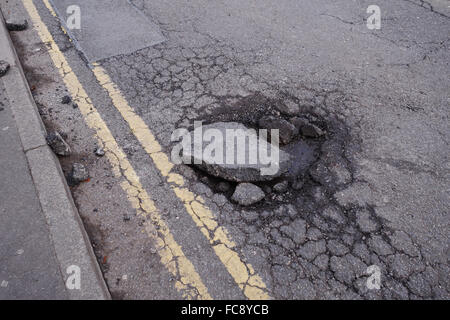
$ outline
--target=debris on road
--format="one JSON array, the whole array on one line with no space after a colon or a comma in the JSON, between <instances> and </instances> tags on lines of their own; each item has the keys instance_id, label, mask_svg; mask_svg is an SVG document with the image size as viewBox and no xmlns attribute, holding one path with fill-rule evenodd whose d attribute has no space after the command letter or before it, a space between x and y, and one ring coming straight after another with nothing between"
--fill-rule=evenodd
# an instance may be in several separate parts
<instances>
[{"instance_id":1,"label":"debris on road","mask_svg":"<svg viewBox=\"0 0 450 320\"><path fill-rule=\"evenodd\" d=\"M10 31L22 31L28 28L28 21L25 19L23 20L18 21L14 20L7 20L6 22L6 26L9 32Z\"/></svg>"},{"instance_id":2,"label":"debris on road","mask_svg":"<svg viewBox=\"0 0 450 320\"><path fill-rule=\"evenodd\" d=\"M10 68L10 64L7 62L3 60L0 60L0 77L3 77L7 73Z\"/></svg>"},{"instance_id":3,"label":"debris on road","mask_svg":"<svg viewBox=\"0 0 450 320\"><path fill-rule=\"evenodd\" d=\"M299 114L300 110L300 106L292 101L287 100L282 103L279 103L275 105L278 110L282 113L289 116L294 116Z\"/></svg>"},{"instance_id":4,"label":"debris on road","mask_svg":"<svg viewBox=\"0 0 450 320\"><path fill-rule=\"evenodd\" d=\"M48 144L52 149L54 153L60 156L69 156L71 153L71 148L59 133L55 131L56 132L52 132L47 135L46 140Z\"/></svg>"},{"instance_id":5,"label":"debris on road","mask_svg":"<svg viewBox=\"0 0 450 320\"><path fill-rule=\"evenodd\" d=\"M265 194L263 190L259 187L253 184L249 183L242 183L237 186L235 191L231 199L235 202L243 206L249 206L259 202L265 198Z\"/></svg>"},{"instance_id":6,"label":"debris on road","mask_svg":"<svg viewBox=\"0 0 450 320\"><path fill-rule=\"evenodd\" d=\"M63 103L61 104L69 104L72 100L70 96L67 95L63 97L61 102Z\"/></svg>"},{"instance_id":7,"label":"debris on road","mask_svg":"<svg viewBox=\"0 0 450 320\"><path fill-rule=\"evenodd\" d=\"M289 185L288 181L283 181L278 183L273 186L274 191L278 193L283 193L287 191Z\"/></svg>"},{"instance_id":8,"label":"debris on road","mask_svg":"<svg viewBox=\"0 0 450 320\"><path fill-rule=\"evenodd\" d=\"M70 176L71 181L75 184L79 184L80 183L88 180L89 178L89 173L86 167L82 164L78 163L74 163L72 167L72 170Z\"/></svg>"},{"instance_id":9,"label":"debris on road","mask_svg":"<svg viewBox=\"0 0 450 320\"><path fill-rule=\"evenodd\" d=\"M290 143L295 135L297 135L298 131L295 126L286 120L278 118L271 116L267 116L269 117L264 117L259 120L259 127L261 128L270 130L275 129L279 129L280 144L286 145Z\"/></svg>"},{"instance_id":10,"label":"debris on road","mask_svg":"<svg viewBox=\"0 0 450 320\"><path fill-rule=\"evenodd\" d=\"M105 154L105 152L103 148L99 147L97 149L96 147L95 154L95 155L99 157L103 157Z\"/></svg>"}]
</instances>

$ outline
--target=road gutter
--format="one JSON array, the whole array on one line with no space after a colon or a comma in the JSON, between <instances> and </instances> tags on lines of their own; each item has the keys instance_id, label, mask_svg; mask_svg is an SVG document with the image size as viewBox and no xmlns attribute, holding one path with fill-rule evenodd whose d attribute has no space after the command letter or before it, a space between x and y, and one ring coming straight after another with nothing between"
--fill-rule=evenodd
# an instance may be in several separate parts
<instances>
[{"instance_id":1,"label":"road gutter","mask_svg":"<svg viewBox=\"0 0 450 320\"><path fill-rule=\"evenodd\" d=\"M38 195L41 207L48 225L48 229L53 243L60 270L65 282L71 274L67 274L67 269L72 266L80 267L81 289L66 290L70 299L92 300L97 299L108 301L111 297L98 264L93 250L77 209L75 205L58 160L45 141L46 131L31 93L21 65L5 24L4 14L0 12L0 59L8 62L11 67L9 72L2 78L17 126L22 145Z\"/></svg>"}]
</instances>

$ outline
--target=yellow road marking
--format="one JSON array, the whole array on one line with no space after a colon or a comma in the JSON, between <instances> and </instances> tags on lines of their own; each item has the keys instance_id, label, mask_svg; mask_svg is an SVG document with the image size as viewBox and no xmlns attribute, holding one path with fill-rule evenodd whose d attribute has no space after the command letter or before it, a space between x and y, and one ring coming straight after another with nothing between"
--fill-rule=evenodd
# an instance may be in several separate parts
<instances>
[{"instance_id":1,"label":"yellow road marking","mask_svg":"<svg viewBox=\"0 0 450 320\"><path fill-rule=\"evenodd\" d=\"M130 202L140 216L146 218L145 230L156 246L161 262L175 278L175 286L185 299L211 299L207 289L193 265L185 256L180 245L176 243L168 227L161 217L155 205L141 184L138 176L122 150L118 145L108 128L93 104L45 25L41 19L36 8L31 0L23 0L24 5L42 41L49 46L48 52L55 66L58 70L73 98L77 103L87 125L95 130L98 141L105 151L114 173L117 178L122 178L121 187L125 191ZM43 0L48 9L52 9L47 0Z\"/></svg>"},{"instance_id":2,"label":"yellow road marking","mask_svg":"<svg viewBox=\"0 0 450 320\"><path fill-rule=\"evenodd\" d=\"M135 136L152 159L162 176L166 178L178 198L182 201L193 220L211 244L216 254L244 293L249 299L270 299L265 283L259 275L255 273L252 265L244 262L236 251L236 245L231 239L226 229L218 224L211 210L206 206L203 198L192 193L185 185L184 179L181 175L171 172L174 166L170 161L153 134L145 123L134 111L129 105L121 92L113 82L102 67L94 63L93 71L99 83L108 93L114 105L128 124ZM56 15L48 0L43 0L46 5L52 14Z\"/></svg>"},{"instance_id":3,"label":"yellow road marking","mask_svg":"<svg viewBox=\"0 0 450 320\"><path fill-rule=\"evenodd\" d=\"M113 104L121 114L138 140L149 155L160 172L166 179L178 198L182 201L193 220L211 244L215 252L246 296L250 299L270 299L266 286L260 276L256 274L253 268L250 264L243 262L236 250L236 245L231 239L226 229L219 225L210 209L206 206L203 198L192 193L185 185L184 179L181 175L171 172L174 166L171 162L166 154L162 152L162 148L146 124L134 111L129 105L121 92L113 82L102 67L97 64L93 64L93 71L99 83L108 93L112 100Z\"/></svg>"}]
</instances>

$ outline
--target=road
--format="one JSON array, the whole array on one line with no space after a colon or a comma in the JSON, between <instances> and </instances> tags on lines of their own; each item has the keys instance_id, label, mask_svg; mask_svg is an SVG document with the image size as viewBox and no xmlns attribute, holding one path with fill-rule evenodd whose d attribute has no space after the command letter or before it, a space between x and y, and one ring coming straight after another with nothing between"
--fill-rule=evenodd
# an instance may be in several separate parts
<instances>
[{"instance_id":1,"label":"road","mask_svg":"<svg viewBox=\"0 0 450 320\"><path fill-rule=\"evenodd\" d=\"M60 161L67 174L73 162L81 162L89 168L91 179L71 189L111 293L114 299L450 299L449 236L449 183L450 1L383 0L373 1L329 0L166 1L158 0L82 1L0 0L0 6L10 14L30 20L29 30L11 34L47 129L63 131L74 153ZM319 142L318 157L305 174L303 188L289 188L283 195L272 194L256 206L242 207L230 200L230 191L219 192L217 180L190 166L172 164L169 156L172 148L171 135L177 128L192 128L194 120L214 121L227 120L252 123L280 102L299 105L301 114L312 114L327 127L327 138ZM81 6L81 30L69 30L58 18L66 22L65 8L72 3ZM368 6L375 4L381 8L381 30L369 30L366 23ZM380 289L367 287L368 268L373 265L381 271ZM60 104L63 96L69 94L77 106ZM105 158L93 154L97 146L105 148Z\"/></svg>"}]
</instances>

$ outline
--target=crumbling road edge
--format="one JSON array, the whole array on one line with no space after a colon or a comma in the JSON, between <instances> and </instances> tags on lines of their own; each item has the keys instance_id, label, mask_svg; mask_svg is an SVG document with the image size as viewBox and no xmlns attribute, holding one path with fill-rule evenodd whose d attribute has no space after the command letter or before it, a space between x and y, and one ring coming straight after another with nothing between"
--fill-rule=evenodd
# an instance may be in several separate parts
<instances>
[{"instance_id":1,"label":"crumbling road edge","mask_svg":"<svg viewBox=\"0 0 450 320\"><path fill-rule=\"evenodd\" d=\"M76 266L80 268L81 285L80 289L67 290L70 299L102 299L112 299L104 280L93 250L77 209L75 205L58 160L45 141L46 131L31 93L21 65L5 24L4 15L0 10L0 59L7 61L11 66L9 72L3 77L6 92L11 102L11 107L19 133L22 145L39 198L40 204L46 220L55 251L61 273L64 281L71 275L66 272L70 266Z\"/></svg>"}]
</instances>

